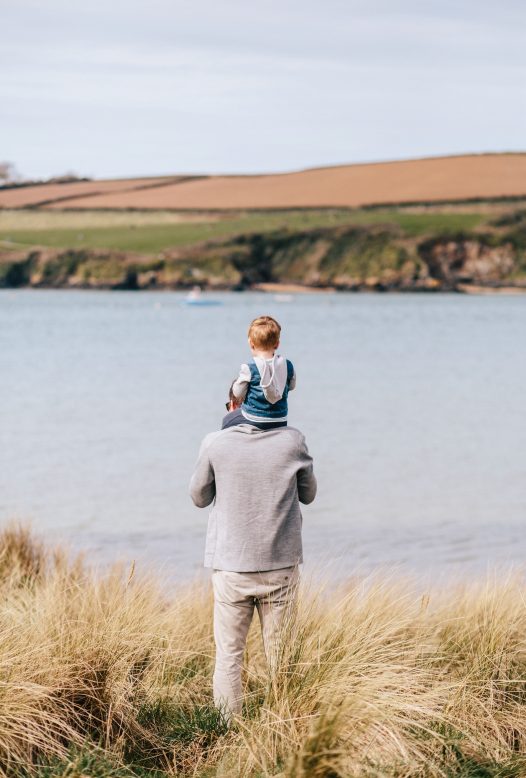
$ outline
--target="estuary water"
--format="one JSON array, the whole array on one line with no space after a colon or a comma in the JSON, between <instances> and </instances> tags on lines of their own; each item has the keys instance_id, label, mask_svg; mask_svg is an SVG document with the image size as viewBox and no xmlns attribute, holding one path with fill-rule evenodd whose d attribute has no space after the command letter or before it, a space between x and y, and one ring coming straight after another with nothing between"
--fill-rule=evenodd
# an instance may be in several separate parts
<instances>
[{"instance_id":1,"label":"estuary water","mask_svg":"<svg viewBox=\"0 0 526 778\"><path fill-rule=\"evenodd\" d=\"M15 518L30 522L39 535L53 542L61 540L103 562L119 558L156 566L179 580L200 573L208 511L194 508L188 496L188 483L202 437L220 425L230 381L248 355L245 333L250 320L263 312L276 316L283 326L282 352L295 363L299 382L289 399L289 423L302 429L314 459L319 485L318 500L303 509L305 571L314 568L330 575L354 575L382 567L406 569L414 573L480 571L495 565L524 562L526 545L526 296L397 295L303 294L285 303L262 293L214 294L221 306L189 308L179 292L0 291L0 522Z\"/></svg>"}]
</instances>

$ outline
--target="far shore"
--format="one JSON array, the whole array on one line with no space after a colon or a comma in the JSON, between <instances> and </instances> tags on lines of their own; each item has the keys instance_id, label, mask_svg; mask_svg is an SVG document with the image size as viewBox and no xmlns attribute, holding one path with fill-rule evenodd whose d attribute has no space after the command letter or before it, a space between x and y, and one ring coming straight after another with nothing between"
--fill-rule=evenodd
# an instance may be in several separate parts
<instances>
[{"instance_id":1,"label":"far shore","mask_svg":"<svg viewBox=\"0 0 526 778\"><path fill-rule=\"evenodd\" d=\"M322 288L310 287L299 284L289 283L270 282L256 284L248 291L259 291L276 294L283 293L291 294L300 293L332 293L336 291L335 287L326 287Z\"/></svg>"},{"instance_id":2,"label":"far shore","mask_svg":"<svg viewBox=\"0 0 526 778\"><path fill-rule=\"evenodd\" d=\"M513 286L491 287L487 287L479 285L459 284L457 287L457 291L468 294L477 295L521 295L526 293L526 286Z\"/></svg>"},{"instance_id":3,"label":"far shore","mask_svg":"<svg viewBox=\"0 0 526 778\"><path fill-rule=\"evenodd\" d=\"M341 291L364 292L456 292L472 294L518 294L526 290L526 209L523 203L496 204L489 201L475 209L429 207L423 210L398 206L381 209L320 209L309 211L240 211L222 217L192 214L91 212L77 213L37 210L0 210L0 288L66 288L132 290L188 290L197 285L204 290L256 290L279 294Z\"/></svg>"}]
</instances>

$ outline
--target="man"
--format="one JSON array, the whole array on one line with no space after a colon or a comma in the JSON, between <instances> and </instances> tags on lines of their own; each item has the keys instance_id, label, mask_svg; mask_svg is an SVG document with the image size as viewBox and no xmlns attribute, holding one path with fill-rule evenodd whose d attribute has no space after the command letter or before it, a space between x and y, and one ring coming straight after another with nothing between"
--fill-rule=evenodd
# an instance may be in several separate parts
<instances>
[{"instance_id":1,"label":"man","mask_svg":"<svg viewBox=\"0 0 526 778\"><path fill-rule=\"evenodd\" d=\"M265 651L270 670L274 666L281 625L293 606L299 580L299 564L303 561L301 532L302 518L299 503L309 504L314 500L317 486L312 463L303 435L296 429L282 424L265 426L248 423L242 415L234 416L238 405L231 391L222 430L207 435L202 444L190 485L190 494L195 505L202 508L214 503L209 517L204 565L213 569L212 580L214 595L214 633L216 656L213 684L214 702L224 713L227 720L242 710L241 670L248 631L256 606L260 620Z\"/></svg>"}]
</instances>

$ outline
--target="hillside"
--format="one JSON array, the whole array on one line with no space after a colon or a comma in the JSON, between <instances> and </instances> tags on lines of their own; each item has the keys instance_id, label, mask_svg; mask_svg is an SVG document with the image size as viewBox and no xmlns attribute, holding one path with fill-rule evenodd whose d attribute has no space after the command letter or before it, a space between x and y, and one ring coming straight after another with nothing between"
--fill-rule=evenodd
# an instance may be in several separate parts
<instances>
[{"instance_id":1,"label":"hillside","mask_svg":"<svg viewBox=\"0 0 526 778\"><path fill-rule=\"evenodd\" d=\"M150 288L185 289L197 284L207 288L226 289L268 288L275 284L351 290L474 290L480 287L526 289L526 154L497 154L440 158L313 169L295 173L259 176L169 176L158 178L53 183L0 189L0 286L131 289Z\"/></svg>"},{"instance_id":2,"label":"hillside","mask_svg":"<svg viewBox=\"0 0 526 778\"><path fill-rule=\"evenodd\" d=\"M526 289L526 210L523 204L478 204L472 206L376 209L261 212L235 212L228 215L164 212L67 212L0 211L0 287L22 287L140 289L187 289L196 284L213 289L271 288L276 284L325 289L390 291L475 291L478 287Z\"/></svg>"},{"instance_id":3,"label":"hillside","mask_svg":"<svg viewBox=\"0 0 526 778\"><path fill-rule=\"evenodd\" d=\"M456 201L526 196L526 153L508 153L455 156L379 163L346 165L270 175L170 176L137 179L71 182L0 189L0 208L87 209L194 209L203 210L353 207L393 203Z\"/></svg>"}]
</instances>

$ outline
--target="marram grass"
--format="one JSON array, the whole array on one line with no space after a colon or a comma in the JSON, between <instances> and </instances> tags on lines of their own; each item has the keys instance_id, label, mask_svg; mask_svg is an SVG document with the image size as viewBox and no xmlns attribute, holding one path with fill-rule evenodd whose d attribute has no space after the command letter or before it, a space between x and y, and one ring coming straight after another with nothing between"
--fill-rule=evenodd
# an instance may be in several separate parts
<instances>
[{"instance_id":1,"label":"marram grass","mask_svg":"<svg viewBox=\"0 0 526 778\"><path fill-rule=\"evenodd\" d=\"M26 528L13 525L0 534L0 775L75 778L195 776L199 778L221 778L279 776L283 778L367 778L419 776L526 777L526 609L524 580L518 575L425 592L386 576L353 579L338 587L303 585L298 610L288 619L277 675L268 677L257 623L252 626L247 647L244 713L229 730L210 700L213 667L212 598L209 586L201 581L169 592L151 578L139 577L133 569L120 567L96 574L85 562L41 545Z\"/></svg>"}]
</instances>

